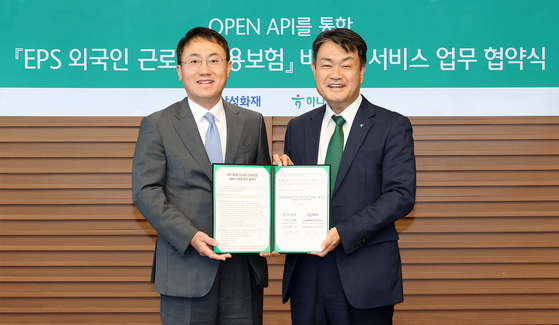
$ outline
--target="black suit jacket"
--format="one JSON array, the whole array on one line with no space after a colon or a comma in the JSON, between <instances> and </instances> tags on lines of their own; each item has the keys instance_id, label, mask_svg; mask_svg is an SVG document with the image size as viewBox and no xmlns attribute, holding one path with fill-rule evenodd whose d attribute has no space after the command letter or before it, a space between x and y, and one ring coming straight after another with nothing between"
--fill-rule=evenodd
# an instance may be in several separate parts
<instances>
[{"instance_id":1,"label":"black suit jacket","mask_svg":"<svg viewBox=\"0 0 559 325\"><path fill-rule=\"evenodd\" d=\"M344 150L331 202L331 227L336 227L341 239L341 244L331 253L335 254L344 291L350 304L356 308L371 308L403 302L402 274L399 250L397 242L399 238L394 223L412 211L415 202L416 174L412 125L406 117L372 104L364 98L355 116ZM285 153L291 158L295 165L317 163L320 134L325 105L290 121L287 127L285 141ZM297 254L289 254L286 258L283 283L283 302L287 301L290 295L289 288L291 276L297 270Z\"/></svg>"}]
</instances>

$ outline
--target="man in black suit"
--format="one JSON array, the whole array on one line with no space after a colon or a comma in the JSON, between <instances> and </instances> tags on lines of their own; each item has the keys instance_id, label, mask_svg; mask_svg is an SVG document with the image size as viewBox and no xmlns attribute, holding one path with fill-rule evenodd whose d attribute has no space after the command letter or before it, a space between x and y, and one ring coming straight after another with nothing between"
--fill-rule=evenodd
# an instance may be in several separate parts
<instances>
[{"instance_id":1,"label":"man in black suit","mask_svg":"<svg viewBox=\"0 0 559 325\"><path fill-rule=\"evenodd\" d=\"M403 301L402 272L395 222L412 211L415 202L416 174L412 127L407 117L372 104L359 93L366 68L366 42L356 33L347 29L336 29L320 33L313 44L313 60L312 67L318 92L325 100L327 104L291 120L286 129L284 156L273 158L283 164L313 164L332 164L331 228L322 244L322 252L307 254L287 254L283 282L283 301L291 300L292 324L392 324L394 305Z\"/></svg>"}]
</instances>

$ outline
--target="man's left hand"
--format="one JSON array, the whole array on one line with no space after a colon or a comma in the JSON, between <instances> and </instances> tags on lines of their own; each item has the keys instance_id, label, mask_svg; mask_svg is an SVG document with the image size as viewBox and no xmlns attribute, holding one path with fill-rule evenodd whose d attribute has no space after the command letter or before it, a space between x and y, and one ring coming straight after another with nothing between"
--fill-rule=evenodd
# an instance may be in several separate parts
<instances>
[{"instance_id":1,"label":"man's left hand","mask_svg":"<svg viewBox=\"0 0 559 325\"><path fill-rule=\"evenodd\" d=\"M281 167L282 166L294 165L289 156L282 154L281 156L277 154L274 154L273 157L273 163L276 165Z\"/></svg>"},{"instance_id":2,"label":"man's left hand","mask_svg":"<svg viewBox=\"0 0 559 325\"><path fill-rule=\"evenodd\" d=\"M326 238L323 242L321 246L322 251L320 252L312 252L309 254L321 257L322 257L326 256L329 252L333 251L340 243L341 242L340 237L336 228L334 226L327 234Z\"/></svg>"}]
</instances>

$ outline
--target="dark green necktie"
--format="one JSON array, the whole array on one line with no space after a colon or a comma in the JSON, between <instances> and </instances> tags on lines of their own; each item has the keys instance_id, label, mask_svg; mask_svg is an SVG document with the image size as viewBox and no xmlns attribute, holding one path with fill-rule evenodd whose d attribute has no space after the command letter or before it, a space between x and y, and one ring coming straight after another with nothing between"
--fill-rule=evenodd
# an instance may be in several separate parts
<instances>
[{"instance_id":1,"label":"dark green necktie","mask_svg":"<svg viewBox=\"0 0 559 325\"><path fill-rule=\"evenodd\" d=\"M332 194L335 185L340 164L343 151L344 144L344 140L343 125L345 121L342 116L331 116L336 124L335 130L329 142L326 154L325 160L325 164L331 165L331 192Z\"/></svg>"}]
</instances>

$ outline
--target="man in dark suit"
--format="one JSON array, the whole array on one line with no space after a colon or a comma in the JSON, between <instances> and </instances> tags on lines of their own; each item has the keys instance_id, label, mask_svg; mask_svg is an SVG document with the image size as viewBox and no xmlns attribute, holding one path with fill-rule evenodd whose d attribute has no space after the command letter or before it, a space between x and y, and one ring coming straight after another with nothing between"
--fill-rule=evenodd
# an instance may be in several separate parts
<instances>
[{"instance_id":1,"label":"man in dark suit","mask_svg":"<svg viewBox=\"0 0 559 325\"><path fill-rule=\"evenodd\" d=\"M132 183L134 204L158 233L152 275L156 289L161 295L161 318L163 324L262 324L263 289L268 283L266 259L255 254L215 254L211 248L218 244L211 236L213 227L212 196L212 163L245 164L270 164L269 152L264 121L261 114L233 105L223 100L221 95L231 71L228 43L221 35L210 29L199 27L189 31L177 46L177 71L187 93L187 98L142 119L133 160Z\"/></svg>"},{"instance_id":2,"label":"man in dark suit","mask_svg":"<svg viewBox=\"0 0 559 325\"><path fill-rule=\"evenodd\" d=\"M284 156L273 158L285 164L315 164L332 164L331 228L322 244L322 252L307 255L287 254L283 282L283 301L291 300L292 324L392 324L394 305L403 301L401 265L395 221L404 217L413 209L415 200L416 174L412 126L406 117L372 104L359 93L366 68L366 42L356 33L347 29L334 29L320 34L313 43L313 69L317 90L328 104L291 120L286 129Z\"/></svg>"}]
</instances>

